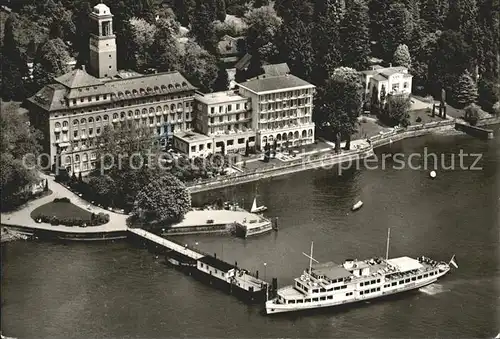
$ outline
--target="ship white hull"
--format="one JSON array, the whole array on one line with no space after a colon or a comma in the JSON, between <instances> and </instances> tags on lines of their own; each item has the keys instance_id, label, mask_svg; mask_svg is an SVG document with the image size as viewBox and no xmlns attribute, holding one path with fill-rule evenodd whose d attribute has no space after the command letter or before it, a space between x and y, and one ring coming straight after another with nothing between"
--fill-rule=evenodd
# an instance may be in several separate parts
<instances>
[{"instance_id":1,"label":"ship white hull","mask_svg":"<svg viewBox=\"0 0 500 339\"><path fill-rule=\"evenodd\" d=\"M266 302L266 314L272 314L297 311L301 311L349 304L393 295L400 293L418 289L433 283L448 272L449 268L447 270L440 272L431 278L426 279L416 283L410 283L402 287L395 286L394 288L390 287L379 292L371 293L367 295L354 295L347 297L343 293L337 294L337 299L328 299L323 301L319 301L297 304L276 304L274 299Z\"/></svg>"}]
</instances>

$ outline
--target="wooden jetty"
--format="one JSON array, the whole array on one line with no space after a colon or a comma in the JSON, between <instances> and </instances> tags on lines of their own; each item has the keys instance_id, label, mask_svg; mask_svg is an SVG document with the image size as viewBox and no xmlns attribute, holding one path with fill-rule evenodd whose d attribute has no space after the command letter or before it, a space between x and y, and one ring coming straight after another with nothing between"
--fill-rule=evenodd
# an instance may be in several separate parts
<instances>
[{"instance_id":1,"label":"wooden jetty","mask_svg":"<svg viewBox=\"0 0 500 339\"><path fill-rule=\"evenodd\" d=\"M164 238L140 228L129 228L130 233L159 247L166 255L166 262L174 263L176 267L181 268L187 273L201 281L225 291L241 299L251 302L264 302L268 296L274 294L274 289L278 287L273 278L273 288L271 288L269 283L253 275L248 271L237 266L237 262L233 265L218 259L214 253L214 257L198 250L194 250L170 240Z\"/></svg>"}]
</instances>

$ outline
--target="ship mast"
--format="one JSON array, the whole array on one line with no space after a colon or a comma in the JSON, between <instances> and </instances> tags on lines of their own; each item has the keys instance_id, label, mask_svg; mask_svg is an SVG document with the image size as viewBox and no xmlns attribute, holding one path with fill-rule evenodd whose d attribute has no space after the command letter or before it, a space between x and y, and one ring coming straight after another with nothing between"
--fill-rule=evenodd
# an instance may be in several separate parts
<instances>
[{"instance_id":1,"label":"ship mast","mask_svg":"<svg viewBox=\"0 0 500 339\"><path fill-rule=\"evenodd\" d=\"M386 247L386 260L388 260L389 249L390 235L390 228L388 228L387 242Z\"/></svg>"},{"instance_id":2,"label":"ship mast","mask_svg":"<svg viewBox=\"0 0 500 339\"><path fill-rule=\"evenodd\" d=\"M307 254L303 252L302 254L308 258L310 259L309 264L309 271L308 273L310 274L312 270L312 261L316 261L314 262L319 263L316 259L313 258L313 242L311 242L311 250L310 255Z\"/></svg>"}]
</instances>

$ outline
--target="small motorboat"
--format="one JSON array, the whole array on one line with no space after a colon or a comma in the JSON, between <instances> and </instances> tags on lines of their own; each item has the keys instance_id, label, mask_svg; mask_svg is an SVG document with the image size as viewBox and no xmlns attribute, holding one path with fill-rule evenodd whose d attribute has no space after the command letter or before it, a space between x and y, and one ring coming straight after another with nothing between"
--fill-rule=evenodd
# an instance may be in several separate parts
<instances>
[{"instance_id":1,"label":"small motorboat","mask_svg":"<svg viewBox=\"0 0 500 339\"><path fill-rule=\"evenodd\" d=\"M363 206L363 202L361 200L359 201L355 204L353 205L352 210L353 211L355 211L359 209Z\"/></svg>"},{"instance_id":2,"label":"small motorboat","mask_svg":"<svg viewBox=\"0 0 500 339\"><path fill-rule=\"evenodd\" d=\"M259 206L257 206L256 198L254 198L250 213L261 213L267 210L267 207L263 205Z\"/></svg>"}]
</instances>

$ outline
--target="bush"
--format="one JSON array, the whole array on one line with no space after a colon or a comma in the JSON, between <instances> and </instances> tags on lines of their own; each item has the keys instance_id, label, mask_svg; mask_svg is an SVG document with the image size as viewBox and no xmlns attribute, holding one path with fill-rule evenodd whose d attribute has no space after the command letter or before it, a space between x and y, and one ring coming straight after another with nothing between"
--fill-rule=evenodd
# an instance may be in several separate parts
<instances>
[{"instance_id":1,"label":"bush","mask_svg":"<svg viewBox=\"0 0 500 339\"><path fill-rule=\"evenodd\" d=\"M55 203L70 203L70 199L66 197L62 197L64 198L56 198L52 201Z\"/></svg>"},{"instance_id":2,"label":"bush","mask_svg":"<svg viewBox=\"0 0 500 339\"><path fill-rule=\"evenodd\" d=\"M60 225L69 226L84 226L82 225L91 226L96 226L104 224L109 222L110 218L108 214L103 213L95 214L93 213L90 221L76 218L57 218L56 216L38 215L32 218L36 221L40 221L44 223L48 223L54 226Z\"/></svg>"}]
</instances>

